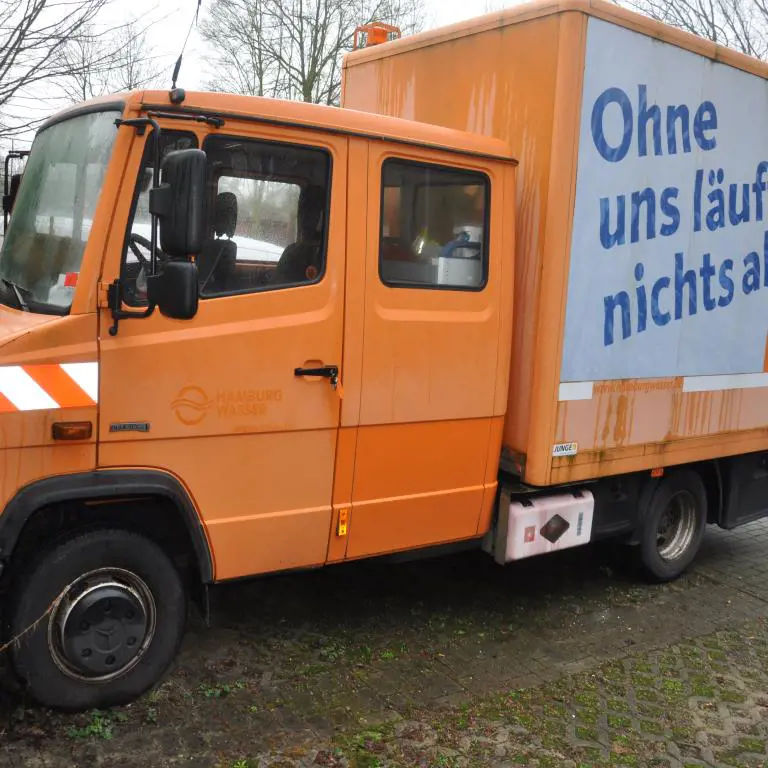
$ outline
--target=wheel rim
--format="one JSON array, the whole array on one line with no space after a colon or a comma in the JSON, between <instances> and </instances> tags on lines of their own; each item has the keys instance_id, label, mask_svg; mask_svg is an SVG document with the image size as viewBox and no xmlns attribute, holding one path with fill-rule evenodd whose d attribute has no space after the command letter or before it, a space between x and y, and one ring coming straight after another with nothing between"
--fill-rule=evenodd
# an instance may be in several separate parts
<instances>
[{"instance_id":1,"label":"wheel rim","mask_svg":"<svg viewBox=\"0 0 768 768\"><path fill-rule=\"evenodd\" d=\"M52 612L48 627L48 643L51 656L59 669L73 679L94 683L108 682L124 675L136 666L153 640L156 626L156 608L151 590L141 578L129 571L116 568L105 568L86 573L69 584Z\"/></svg>"},{"instance_id":2,"label":"wheel rim","mask_svg":"<svg viewBox=\"0 0 768 768\"><path fill-rule=\"evenodd\" d=\"M696 504L693 495L687 491L680 491L671 498L659 520L656 536L658 554L663 560L670 561L676 560L683 556L688 549L695 536L697 525Z\"/></svg>"}]
</instances>

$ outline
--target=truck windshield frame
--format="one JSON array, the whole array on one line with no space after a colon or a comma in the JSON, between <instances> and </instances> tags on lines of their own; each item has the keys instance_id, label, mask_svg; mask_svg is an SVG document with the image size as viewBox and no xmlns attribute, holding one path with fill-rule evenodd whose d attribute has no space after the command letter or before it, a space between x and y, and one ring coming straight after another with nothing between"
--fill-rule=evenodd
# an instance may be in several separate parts
<instances>
[{"instance_id":1,"label":"truck windshield frame","mask_svg":"<svg viewBox=\"0 0 768 768\"><path fill-rule=\"evenodd\" d=\"M122 105L104 104L97 109L84 109L48 122L38 133L33 143L0 254L0 303L38 313L64 315L69 313L96 210L118 132L115 122L122 114Z\"/></svg>"}]
</instances>

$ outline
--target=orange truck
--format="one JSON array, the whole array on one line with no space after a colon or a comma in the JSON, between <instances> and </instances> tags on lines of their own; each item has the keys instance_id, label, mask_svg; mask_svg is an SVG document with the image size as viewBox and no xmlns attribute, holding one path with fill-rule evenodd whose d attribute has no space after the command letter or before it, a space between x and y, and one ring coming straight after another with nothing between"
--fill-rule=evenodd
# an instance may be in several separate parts
<instances>
[{"instance_id":1,"label":"orange truck","mask_svg":"<svg viewBox=\"0 0 768 768\"><path fill-rule=\"evenodd\" d=\"M501 564L614 536L657 579L673 579L692 562L709 522L727 528L766 515L768 427L766 169L766 66L601 2L568 2L517 7L473 22L360 49L345 60L342 109L223 94L147 91L94 100L56 115L37 133L21 182L10 183L3 210L12 211L0 258L0 558L4 638L17 677L45 705L74 710L129 702L156 683L170 666L183 635L189 597L205 610L211 585L228 580L367 557L461 546L483 548Z\"/></svg>"}]
</instances>

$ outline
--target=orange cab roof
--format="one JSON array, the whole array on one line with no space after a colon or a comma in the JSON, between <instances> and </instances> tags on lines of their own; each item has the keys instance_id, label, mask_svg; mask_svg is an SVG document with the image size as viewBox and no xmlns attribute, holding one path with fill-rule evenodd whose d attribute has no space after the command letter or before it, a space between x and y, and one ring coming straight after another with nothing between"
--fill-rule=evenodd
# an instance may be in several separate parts
<instances>
[{"instance_id":1,"label":"orange cab roof","mask_svg":"<svg viewBox=\"0 0 768 768\"><path fill-rule=\"evenodd\" d=\"M759 60L713 42L662 23L604 0L535 0L472 19L355 51L347 55L344 60L344 69L368 61L389 57L401 53L499 28L565 12L578 12L601 19L672 44L716 61L719 61L768 79L768 64Z\"/></svg>"},{"instance_id":2,"label":"orange cab roof","mask_svg":"<svg viewBox=\"0 0 768 768\"><path fill-rule=\"evenodd\" d=\"M130 93L100 98L77 106L56 115L52 120L57 121L80 111L121 101L143 111L184 112L243 119L274 124L296 125L306 128L376 138L403 143L422 145L444 150L514 162L509 145L498 139L403 119L383 116L350 109L285 100L210 92L187 92L183 104L176 106L171 104L168 91L135 91Z\"/></svg>"}]
</instances>

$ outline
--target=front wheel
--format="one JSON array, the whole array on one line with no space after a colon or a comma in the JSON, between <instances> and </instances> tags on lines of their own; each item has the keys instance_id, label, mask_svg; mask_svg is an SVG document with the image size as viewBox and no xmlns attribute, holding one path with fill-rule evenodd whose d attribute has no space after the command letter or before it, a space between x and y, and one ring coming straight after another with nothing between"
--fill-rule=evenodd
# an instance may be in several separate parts
<instances>
[{"instance_id":1,"label":"front wheel","mask_svg":"<svg viewBox=\"0 0 768 768\"><path fill-rule=\"evenodd\" d=\"M47 706L72 711L107 707L129 703L158 682L173 661L182 638L186 619L186 598L182 580L169 558L155 543L142 536L123 530L99 530L76 535L46 552L19 580L8 628L10 637L22 636L12 649L13 667L35 700ZM44 614L46 618L35 625L36 620Z\"/></svg>"},{"instance_id":2,"label":"front wheel","mask_svg":"<svg viewBox=\"0 0 768 768\"><path fill-rule=\"evenodd\" d=\"M707 500L705 487L699 474L692 470L683 470L665 477L655 490L642 524L641 540L638 553L645 573L653 580L662 582L676 579L688 568L699 550L705 531L707 516Z\"/></svg>"}]
</instances>

